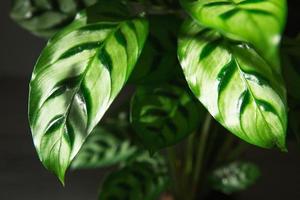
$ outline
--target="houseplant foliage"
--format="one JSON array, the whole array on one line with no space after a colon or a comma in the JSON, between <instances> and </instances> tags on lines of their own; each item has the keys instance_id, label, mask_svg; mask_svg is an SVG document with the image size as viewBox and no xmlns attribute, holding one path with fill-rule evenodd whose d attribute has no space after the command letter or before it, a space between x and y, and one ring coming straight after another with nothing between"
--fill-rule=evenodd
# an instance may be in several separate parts
<instances>
[{"instance_id":1,"label":"houseplant foliage","mask_svg":"<svg viewBox=\"0 0 300 200\"><path fill-rule=\"evenodd\" d=\"M134 0L63 0L59 1L45 0L13 0L11 17L23 27L36 35L49 38L48 42L35 65L30 83L29 100L29 121L36 150L43 165L57 176L64 185L67 168L84 169L106 167L112 167L109 175L102 180L99 199L157 199L164 193L175 199L184 199L191 200L206 196L212 191L218 191L228 195L245 189L254 184L260 175L259 168L253 163L239 159L243 152L250 144L264 148L277 148L282 151L286 151L286 136L289 114L291 128L296 134L300 128L295 120L297 109L288 114L288 108L299 108L299 92L300 72L295 66L299 61L299 39L287 38L281 43L286 20L287 8L285 0ZM118 100L119 107L110 108L120 92L128 86L134 89L134 93ZM283 74L287 79L287 91L285 85Z\"/></svg>"}]
</instances>

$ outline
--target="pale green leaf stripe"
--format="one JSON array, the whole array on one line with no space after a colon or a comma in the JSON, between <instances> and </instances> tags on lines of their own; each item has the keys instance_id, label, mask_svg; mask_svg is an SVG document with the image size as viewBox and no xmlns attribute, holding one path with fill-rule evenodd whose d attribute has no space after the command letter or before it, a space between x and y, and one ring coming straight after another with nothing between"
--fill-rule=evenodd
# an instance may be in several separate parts
<instances>
[{"instance_id":1,"label":"pale green leaf stripe","mask_svg":"<svg viewBox=\"0 0 300 200\"><path fill-rule=\"evenodd\" d=\"M254 164L249 162L237 161L226 164L217 168L213 171L209 177L209 182L212 188L226 194L230 194L235 192L239 192L248 188L254 184L258 179L260 176L260 171L258 167Z\"/></svg>"},{"instance_id":2,"label":"pale green leaf stripe","mask_svg":"<svg viewBox=\"0 0 300 200\"><path fill-rule=\"evenodd\" d=\"M107 130L103 127L96 127L92 132L85 142L80 151L72 163L72 169L80 169L91 168L104 167L125 162L137 152L137 147L132 145L130 141L123 138L122 139L117 136L116 133L113 133Z\"/></svg>"},{"instance_id":3,"label":"pale green leaf stripe","mask_svg":"<svg viewBox=\"0 0 300 200\"><path fill-rule=\"evenodd\" d=\"M148 23L143 19L138 19L112 23L102 22L91 24L86 24L87 18L83 12L70 26L58 33L55 37L51 39L42 53L35 67L30 84L29 118L35 146L38 152L40 159L47 168L57 174L59 178L63 181L65 172L70 163L77 153L88 134L93 130L125 83L133 68L139 56L148 32Z\"/></svg>"},{"instance_id":4,"label":"pale green leaf stripe","mask_svg":"<svg viewBox=\"0 0 300 200\"><path fill-rule=\"evenodd\" d=\"M131 122L134 129L144 145L152 152L154 152L158 150L175 144L190 134L197 129L201 117L200 108L197 101L188 93L182 85L173 83L171 84L163 84L158 87L139 87L132 99L131 104Z\"/></svg>"},{"instance_id":5,"label":"pale green leaf stripe","mask_svg":"<svg viewBox=\"0 0 300 200\"><path fill-rule=\"evenodd\" d=\"M279 83L277 77L266 63L255 51L245 44L237 43L232 43L221 36L217 32L202 28L194 22L189 21L184 24L182 30L183 34L179 41L179 47L178 54L186 78L191 89L197 97L214 117L224 126L233 133L247 142L266 148L277 146L285 151L285 135L287 123L285 100L285 91Z\"/></svg>"},{"instance_id":6,"label":"pale green leaf stripe","mask_svg":"<svg viewBox=\"0 0 300 200\"><path fill-rule=\"evenodd\" d=\"M151 200L158 199L160 195L167 187L170 181L168 175L167 170L167 166L160 156L156 156L149 162L146 160L132 162L132 163L117 171L110 174L103 182L99 196L98 200L106 200L110 199L119 200L138 200L136 199ZM158 163L162 161L164 162Z\"/></svg>"},{"instance_id":7,"label":"pale green leaf stripe","mask_svg":"<svg viewBox=\"0 0 300 200\"><path fill-rule=\"evenodd\" d=\"M200 24L220 31L228 37L233 39L242 40L250 43L256 47L260 54L264 56L268 61L274 65L278 73L280 71L278 55L278 47L285 24L287 6L285 0L180 0L183 6L193 18L197 20Z\"/></svg>"}]
</instances>

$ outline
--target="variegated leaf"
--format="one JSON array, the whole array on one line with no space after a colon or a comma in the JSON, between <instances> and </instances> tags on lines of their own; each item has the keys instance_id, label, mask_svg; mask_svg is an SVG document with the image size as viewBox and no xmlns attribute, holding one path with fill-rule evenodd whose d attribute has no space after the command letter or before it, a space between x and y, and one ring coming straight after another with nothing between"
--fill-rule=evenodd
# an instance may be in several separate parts
<instances>
[{"instance_id":1,"label":"variegated leaf","mask_svg":"<svg viewBox=\"0 0 300 200\"><path fill-rule=\"evenodd\" d=\"M236 161L219 167L214 170L209 177L209 181L212 188L226 194L230 194L232 193L241 191L246 189L251 186L257 181L260 176L260 171L258 167L256 165L249 162Z\"/></svg>"},{"instance_id":2,"label":"variegated leaf","mask_svg":"<svg viewBox=\"0 0 300 200\"><path fill-rule=\"evenodd\" d=\"M200 107L191 94L186 91L184 87L171 84L167 84L156 87L139 87L132 100L131 109L131 122L137 134L145 146L153 152L171 145L173 145L192 133L200 124L199 123L201 116L200 111Z\"/></svg>"},{"instance_id":3,"label":"variegated leaf","mask_svg":"<svg viewBox=\"0 0 300 200\"><path fill-rule=\"evenodd\" d=\"M151 158L144 160L138 160L132 163L117 171L110 174L104 181L102 185L101 190L99 197L100 200L106 200L110 199L121 200L138 200L136 199L151 200L158 199L161 193L165 190L168 185L169 181L166 164L162 157L158 156ZM150 159L151 161L152 162L146 161Z\"/></svg>"},{"instance_id":4,"label":"variegated leaf","mask_svg":"<svg viewBox=\"0 0 300 200\"><path fill-rule=\"evenodd\" d=\"M201 25L215 29L221 32L230 38L245 41L255 46L259 53L275 66L278 71L280 71L278 55L278 47L285 24L287 6L285 0L180 0L183 6L192 17L198 21Z\"/></svg>"},{"instance_id":5,"label":"variegated leaf","mask_svg":"<svg viewBox=\"0 0 300 200\"><path fill-rule=\"evenodd\" d=\"M112 132L103 127L100 126L95 128L85 142L80 151L72 163L72 169L80 169L93 168L104 167L112 165L119 164L125 162L132 156L137 152L137 147L132 145L130 141L124 138L116 132Z\"/></svg>"},{"instance_id":6,"label":"variegated leaf","mask_svg":"<svg viewBox=\"0 0 300 200\"><path fill-rule=\"evenodd\" d=\"M57 1L49 0L13 0L12 5L11 16L19 25L38 36L46 37L50 37L59 30L69 24L74 18L77 12L83 9L96 3L98 0L61 0Z\"/></svg>"},{"instance_id":7,"label":"variegated leaf","mask_svg":"<svg viewBox=\"0 0 300 200\"><path fill-rule=\"evenodd\" d=\"M130 74L139 56L144 44L148 31L148 24L146 20L137 18L129 20L111 22L99 21L98 23L94 17L93 23L86 23L91 20L83 12L72 24L55 35L48 43L46 47L43 51L35 67L30 84L29 115L29 119L35 146L41 160L45 167L52 171L63 181L66 170L71 162L78 152L84 141L94 128L124 85Z\"/></svg>"},{"instance_id":8,"label":"variegated leaf","mask_svg":"<svg viewBox=\"0 0 300 200\"><path fill-rule=\"evenodd\" d=\"M225 38L218 32L200 27L196 22L188 21L183 25L182 32L179 43L178 55L186 78L191 89L195 95L215 118L225 127L237 136L250 143L261 147L270 148L276 146L285 151L285 140L287 121L287 115L284 86L281 82L282 77L273 71L271 67L248 45L231 41Z\"/></svg>"}]
</instances>

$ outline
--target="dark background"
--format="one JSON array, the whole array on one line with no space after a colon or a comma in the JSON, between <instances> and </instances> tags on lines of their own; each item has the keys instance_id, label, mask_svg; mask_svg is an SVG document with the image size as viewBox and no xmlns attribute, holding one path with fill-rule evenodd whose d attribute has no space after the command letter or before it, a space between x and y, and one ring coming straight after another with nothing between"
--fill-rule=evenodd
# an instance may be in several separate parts
<instances>
[{"instance_id":1,"label":"dark background","mask_svg":"<svg viewBox=\"0 0 300 200\"><path fill-rule=\"evenodd\" d=\"M55 177L43 168L38 159L34 149L27 120L27 102L28 84L32 68L42 48L45 44L44 40L35 37L17 26L9 17L10 0L1 0L0 3L0 64L0 130L0 200L16 200L20 199L27 200L95 200L99 184L104 171L98 170L69 172L66 181L66 186L64 189ZM267 199L278 200L296 200L300 199L300 149L295 143L289 143L289 153L283 153L273 150L264 150L255 147L246 154L245 158L256 162L262 168L262 177L259 182L248 190L238 195L240 200L263 200ZM300 7L295 0L290 0L289 5L290 9L287 29L287 33L292 36L296 34L300 29Z\"/></svg>"}]
</instances>

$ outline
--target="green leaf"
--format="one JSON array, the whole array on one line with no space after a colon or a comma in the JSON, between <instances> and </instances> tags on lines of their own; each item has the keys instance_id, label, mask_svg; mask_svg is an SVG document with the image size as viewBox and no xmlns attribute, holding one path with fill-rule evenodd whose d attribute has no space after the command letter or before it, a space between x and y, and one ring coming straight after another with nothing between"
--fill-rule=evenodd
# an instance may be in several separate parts
<instances>
[{"instance_id":1,"label":"green leaf","mask_svg":"<svg viewBox=\"0 0 300 200\"><path fill-rule=\"evenodd\" d=\"M248 45L231 41L223 37L217 32L207 29L202 28L194 22L188 21L183 26L182 31L183 33L179 41L178 55L186 78L191 89L195 95L215 118L220 123L234 134L244 140L250 143L261 147L268 148L276 146L285 151L285 138L287 122L287 115L284 84L281 81L282 77L273 71L271 67Z\"/></svg>"},{"instance_id":2,"label":"green leaf","mask_svg":"<svg viewBox=\"0 0 300 200\"><path fill-rule=\"evenodd\" d=\"M148 24L146 20L137 18L135 19L116 22L109 22L101 21L93 23L87 23L88 19L83 12L72 24L55 35L48 43L46 47L43 51L35 67L30 84L29 109L29 119L35 146L41 160L45 167L52 171L63 181L66 170L71 162L78 152L84 141L98 123L126 82L142 50L148 31Z\"/></svg>"},{"instance_id":3,"label":"green leaf","mask_svg":"<svg viewBox=\"0 0 300 200\"><path fill-rule=\"evenodd\" d=\"M228 37L250 43L258 50L260 54L277 68L278 72L280 71L278 55L278 47L285 24L287 6L285 0L180 0L183 6L191 16L195 19L202 25L220 31Z\"/></svg>"},{"instance_id":4,"label":"green leaf","mask_svg":"<svg viewBox=\"0 0 300 200\"><path fill-rule=\"evenodd\" d=\"M105 200L109 199L120 200L138 200L136 199L151 200L158 199L159 196L166 188L168 186L169 180L167 173L167 168L165 162L161 162L163 159L157 156L152 158L152 162L142 161L136 161L117 171L112 173L104 180L99 197L99 200Z\"/></svg>"},{"instance_id":5,"label":"green leaf","mask_svg":"<svg viewBox=\"0 0 300 200\"><path fill-rule=\"evenodd\" d=\"M257 181L260 176L260 171L258 167L254 164L247 162L236 161L222 166L214 170L209 177L209 181L212 188L223 193L228 194L241 191L246 189L251 186Z\"/></svg>"},{"instance_id":6,"label":"green leaf","mask_svg":"<svg viewBox=\"0 0 300 200\"><path fill-rule=\"evenodd\" d=\"M177 17L169 15L163 15L161 16L149 16L149 25L150 31L149 36L144 49L132 74L129 80L130 83L139 84L151 85L156 84L160 84L174 78L175 73L180 69L178 61L176 55L176 46L177 34L181 20Z\"/></svg>"},{"instance_id":7,"label":"green leaf","mask_svg":"<svg viewBox=\"0 0 300 200\"><path fill-rule=\"evenodd\" d=\"M132 156L136 153L138 147L132 146L131 142L127 139L122 138L121 136L116 133L111 132L100 126L94 129L89 137L88 137L80 151L72 163L72 169L79 169L96 168L119 164L128 160Z\"/></svg>"},{"instance_id":8,"label":"green leaf","mask_svg":"<svg viewBox=\"0 0 300 200\"><path fill-rule=\"evenodd\" d=\"M83 1L71 0L62 0L58 1L48 0L13 0L12 4L11 17L22 27L36 35L43 37L50 37L59 30L69 24L74 19L77 12L97 2L97 0L87 0Z\"/></svg>"},{"instance_id":9,"label":"green leaf","mask_svg":"<svg viewBox=\"0 0 300 200\"><path fill-rule=\"evenodd\" d=\"M200 118L199 105L195 100L182 86L178 86L174 84L167 84L157 87L139 87L132 100L131 109L131 122L137 134L145 146L152 152L154 152L165 147L172 145L180 141L194 131L198 127Z\"/></svg>"}]
</instances>

